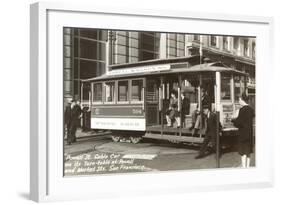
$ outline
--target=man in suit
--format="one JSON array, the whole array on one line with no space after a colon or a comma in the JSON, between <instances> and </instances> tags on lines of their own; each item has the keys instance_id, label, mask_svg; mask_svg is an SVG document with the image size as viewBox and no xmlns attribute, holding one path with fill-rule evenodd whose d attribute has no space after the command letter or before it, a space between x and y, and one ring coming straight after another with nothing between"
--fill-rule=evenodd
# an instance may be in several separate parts
<instances>
[{"instance_id":1,"label":"man in suit","mask_svg":"<svg viewBox=\"0 0 281 205\"><path fill-rule=\"evenodd\" d=\"M67 141L71 140L70 139L70 134L71 118L71 108L72 100L69 100L67 105L66 106L64 114L64 122L66 127Z\"/></svg>"},{"instance_id":2,"label":"man in suit","mask_svg":"<svg viewBox=\"0 0 281 205\"><path fill-rule=\"evenodd\" d=\"M207 104L203 106L203 113L206 117L206 121L207 129L206 127L205 137L202 145L201 146L199 153L195 158L195 159L199 159L205 157L208 146L211 141L212 145L212 151L215 151L216 146L217 128L217 118L216 113L210 111L210 107ZM219 122L219 131L221 127L221 126Z\"/></svg>"},{"instance_id":3,"label":"man in suit","mask_svg":"<svg viewBox=\"0 0 281 205\"><path fill-rule=\"evenodd\" d=\"M69 145L70 144L76 142L76 131L79 124L79 121L81 117L82 113L82 112L79 101L77 100L73 100L71 106L71 112L70 129L70 134L68 140L67 140Z\"/></svg>"}]
</instances>

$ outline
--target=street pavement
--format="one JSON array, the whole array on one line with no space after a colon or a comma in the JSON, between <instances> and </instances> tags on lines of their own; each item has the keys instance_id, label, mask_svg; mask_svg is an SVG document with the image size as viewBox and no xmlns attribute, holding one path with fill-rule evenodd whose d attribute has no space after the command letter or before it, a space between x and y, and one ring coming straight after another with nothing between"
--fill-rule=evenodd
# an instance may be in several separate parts
<instances>
[{"instance_id":1,"label":"street pavement","mask_svg":"<svg viewBox=\"0 0 281 205\"><path fill-rule=\"evenodd\" d=\"M137 144L133 144L126 141L117 143L112 141L110 134L87 132L89 133L84 133L77 138L77 142L70 145L65 144L64 148L65 154L65 176L119 173L155 171L182 170L205 169L211 169L216 168L216 161L215 154L211 154L201 159L195 159L195 157L198 153L199 147L185 145L183 144L176 144L169 142L146 139ZM230 150L225 150L220 159L220 168L240 168L240 157L234 148ZM255 155L252 154L251 166L255 166ZM82 134L79 130L77 134Z\"/></svg>"}]
</instances>

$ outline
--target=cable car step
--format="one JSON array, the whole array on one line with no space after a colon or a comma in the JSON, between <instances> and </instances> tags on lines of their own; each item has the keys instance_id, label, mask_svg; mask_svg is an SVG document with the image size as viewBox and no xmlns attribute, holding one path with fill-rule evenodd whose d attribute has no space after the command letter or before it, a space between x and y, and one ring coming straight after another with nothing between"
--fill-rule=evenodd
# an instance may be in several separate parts
<instances>
[{"instance_id":1,"label":"cable car step","mask_svg":"<svg viewBox=\"0 0 281 205\"><path fill-rule=\"evenodd\" d=\"M161 134L150 133L146 133L143 137L144 138L159 139L171 141L187 142L198 143L202 143L204 139L204 138L197 137L181 136L165 134L161 136Z\"/></svg>"}]
</instances>

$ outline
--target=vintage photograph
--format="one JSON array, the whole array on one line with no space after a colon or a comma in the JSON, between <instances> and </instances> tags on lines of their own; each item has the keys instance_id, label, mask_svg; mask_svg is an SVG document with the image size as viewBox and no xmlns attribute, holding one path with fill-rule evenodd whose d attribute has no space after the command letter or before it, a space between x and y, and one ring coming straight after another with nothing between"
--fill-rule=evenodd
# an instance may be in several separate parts
<instances>
[{"instance_id":1,"label":"vintage photograph","mask_svg":"<svg viewBox=\"0 0 281 205\"><path fill-rule=\"evenodd\" d=\"M93 28L76 28L64 27L62 35L63 39L63 89L64 127L62 128L64 145L64 176L72 176L181 170L189 170L231 168L235 169L255 167L255 102L256 36L234 36L230 35L182 33L101 29Z\"/></svg>"}]
</instances>

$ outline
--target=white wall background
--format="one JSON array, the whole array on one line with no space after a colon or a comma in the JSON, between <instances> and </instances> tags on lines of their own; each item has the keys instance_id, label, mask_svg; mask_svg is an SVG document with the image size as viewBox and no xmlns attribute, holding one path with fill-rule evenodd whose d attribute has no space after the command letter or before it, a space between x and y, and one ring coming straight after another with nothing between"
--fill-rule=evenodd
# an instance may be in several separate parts
<instances>
[{"instance_id":1,"label":"white wall background","mask_svg":"<svg viewBox=\"0 0 281 205\"><path fill-rule=\"evenodd\" d=\"M0 104L0 173L0 204L31 204L32 202L28 200L29 188L29 4L36 1L24 0L1 1L0 13L1 17L0 46L0 67L1 71L0 84L0 91L1 95ZM170 1L158 0L120 0L116 1L112 0L93 0L89 2L100 4L98 5L103 6L137 8L143 8L169 10L180 10L237 14L266 16L270 16L274 17L275 23L274 33L275 37L275 45L274 49L275 61L275 72L273 76L276 87L275 94L271 96L276 106L275 118L275 122L272 122L272 127L275 131L275 162L276 184L274 188L199 193L192 193L172 195L152 196L148 196L133 198L125 198L106 200L75 202L67 202L67 204L158 204L226 204L230 205L235 204L280 204L281 200L281 170L280 165L281 153L279 127L281 123L280 118L281 114L280 110L280 84L281 72L280 51L281 23L281 16L280 7L277 0L264 0L256 1L234 0L230 1L222 0L195 0L191 1L187 0L174 0ZM81 3L85 1L79 0Z\"/></svg>"}]
</instances>

